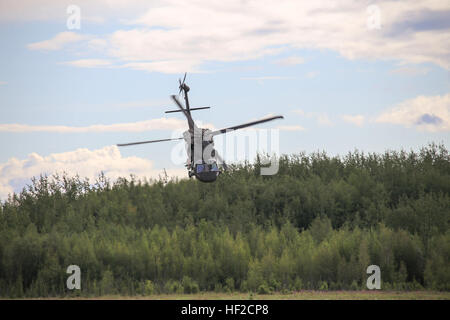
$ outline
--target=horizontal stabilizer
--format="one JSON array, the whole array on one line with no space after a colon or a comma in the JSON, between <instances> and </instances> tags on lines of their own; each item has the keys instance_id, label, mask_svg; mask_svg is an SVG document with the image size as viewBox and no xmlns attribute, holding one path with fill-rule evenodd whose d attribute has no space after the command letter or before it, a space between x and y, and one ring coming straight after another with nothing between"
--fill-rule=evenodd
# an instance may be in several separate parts
<instances>
[{"instance_id":1,"label":"horizontal stabilizer","mask_svg":"<svg viewBox=\"0 0 450 320\"><path fill-rule=\"evenodd\" d=\"M199 107L197 108L190 108L189 111L197 110L208 109L211 107ZM169 111L165 111L165 113L171 113L178 112L182 112L182 110L171 110ZM185 109L183 110L187 111L189 110Z\"/></svg>"}]
</instances>

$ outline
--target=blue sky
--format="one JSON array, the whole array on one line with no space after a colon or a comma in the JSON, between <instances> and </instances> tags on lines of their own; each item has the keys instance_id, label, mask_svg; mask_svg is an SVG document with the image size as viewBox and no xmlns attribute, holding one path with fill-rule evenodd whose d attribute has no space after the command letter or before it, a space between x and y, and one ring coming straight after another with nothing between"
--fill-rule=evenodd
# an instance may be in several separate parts
<instances>
[{"instance_id":1,"label":"blue sky","mask_svg":"<svg viewBox=\"0 0 450 320\"><path fill-rule=\"evenodd\" d=\"M184 166L170 160L176 142L137 146L118 149L116 143L166 138L187 126L181 114L166 115L163 111L175 108L168 95L178 93L178 79L187 70L191 106L212 106L211 110L195 112L195 119L218 129L277 113L286 119L258 126L262 129L279 129L279 153L324 150L333 155L358 149L368 152L381 152L387 149L417 149L433 141L448 146L450 126L449 64L450 54L450 4L446 1L418 1L407 4L395 1L343 1L339 2L319 1L307 4L293 1L203 1L131 1L105 0L69 2L45 0L40 3L4 0L0 6L0 146L0 199L6 198L8 193L19 191L32 176L62 171L92 178L102 170L114 178L132 173L142 177L156 177L165 167L171 175L186 176ZM81 28L68 29L67 20L75 17ZM80 9L79 21L76 11L66 10L73 3Z\"/></svg>"}]
</instances>

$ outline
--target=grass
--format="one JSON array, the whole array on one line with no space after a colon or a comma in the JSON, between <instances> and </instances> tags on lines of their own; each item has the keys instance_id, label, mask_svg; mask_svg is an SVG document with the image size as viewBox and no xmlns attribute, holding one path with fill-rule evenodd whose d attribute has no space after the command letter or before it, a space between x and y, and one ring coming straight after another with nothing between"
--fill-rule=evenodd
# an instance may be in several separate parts
<instances>
[{"instance_id":1,"label":"grass","mask_svg":"<svg viewBox=\"0 0 450 320\"><path fill-rule=\"evenodd\" d=\"M46 299L78 299L101 300L193 300L247 300L251 299L256 300L450 300L450 292L426 291L300 291L291 293L276 293L263 295L259 294L239 293L224 293L206 292L194 294L163 294L144 296L131 296L111 295L96 297L73 297L45 298Z\"/></svg>"}]
</instances>

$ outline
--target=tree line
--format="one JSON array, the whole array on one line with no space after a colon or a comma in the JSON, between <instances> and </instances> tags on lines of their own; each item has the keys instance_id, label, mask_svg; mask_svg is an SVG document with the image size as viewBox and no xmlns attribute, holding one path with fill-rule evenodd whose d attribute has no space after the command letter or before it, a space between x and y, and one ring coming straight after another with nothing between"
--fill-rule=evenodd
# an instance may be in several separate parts
<instances>
[{"instance_id":1,"label":"tree line","mask_svg":"<svg viewBox=\"0 0 450 320\"><path fill-rule=\"evenodd\" d=\"M390 151L380 154L355 151L341 157L330 157L324 152L280 156L279 172L272 176L260 176L260 157L253 163L234 164L212 184L182 179L138 180L133 176L112 182L102 173L95 181L64 175L44 176L34 179L26 188L2 202L0 208L0 295L7 297L37 297L71 295L93 296L110 294L139 295L162 293L194 293L200 291L232 291L269 293L273 291L364 289L367 277L366 268L373 263L381 268L382 289L410 290L421 289L450 290L450 157L444 145L431 144L417 152ZM74 264L81 268L81 290L70 291L66 287L67 267Z\"/></svg>"}]
</instances>

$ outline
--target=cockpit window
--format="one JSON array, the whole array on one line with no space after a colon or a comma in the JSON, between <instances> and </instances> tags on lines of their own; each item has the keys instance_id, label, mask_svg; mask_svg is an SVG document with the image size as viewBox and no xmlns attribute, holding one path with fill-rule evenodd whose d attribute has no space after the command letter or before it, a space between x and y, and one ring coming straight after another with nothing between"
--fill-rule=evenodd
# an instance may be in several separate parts
<instances>
[{"instance_id":1,"label":"cockpit window","mask_svg":"<svg viewBox=\"0 0 450 320\"><path fill-rule=\"evenodd\" d=\"M198 164L196 170L197 168L197 173L199 173L203 172L205 168L203 164Z\"/></svg>"}]
</instances>

